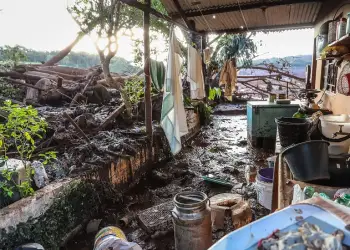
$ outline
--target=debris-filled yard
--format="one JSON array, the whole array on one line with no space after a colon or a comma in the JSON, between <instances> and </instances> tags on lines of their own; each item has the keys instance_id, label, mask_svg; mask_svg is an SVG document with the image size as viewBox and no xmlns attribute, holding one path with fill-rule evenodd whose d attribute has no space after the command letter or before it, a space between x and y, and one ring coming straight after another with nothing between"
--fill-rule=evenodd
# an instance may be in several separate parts
<instances>
[{"instance_id":1,"label":"debris-filled yard","mask_svg":"<svg viewBox=\"0 0 350 250\"><path fill-rule=\"evenodd\" d=\"M265 160L270 154L252 148L248 145L246 127L247 120L246 115L242 115L242 107L239 107L241 115L214 115L212 122L207 126L185 147L181 153L169 161L161 163L154 167L153 171L143 178L140 183L124 195L122 204L114 205L105 205L102 213L94 219L101 220L100 227L117 224L123 229L130 241L137 242L144 249L174 249L173 226L171 222L148 234L138 217L141 212L151 207L171 201L178 192L189 190L195 190L204 192L210 197L220 193L227 193L240 194L248 201L253 213L253 218L257 219L269 213L268 211L257 203L255 190L252 183L247 184L244 170L248 167L259 168L267 166ZM68 243L66 249L92 249L95 231L87 235L84 227L77 236ZM230 217L225 219L225 229L213 230L213 240L217 241L233 229ZM213 177L228 183L224 185L204 181L202 176ZM233 109L237 109L237 105L232 105ZM156 217L154 223L158 223ZM218 110L222 109L219 105Z\"/></svg>"}]
</instances>

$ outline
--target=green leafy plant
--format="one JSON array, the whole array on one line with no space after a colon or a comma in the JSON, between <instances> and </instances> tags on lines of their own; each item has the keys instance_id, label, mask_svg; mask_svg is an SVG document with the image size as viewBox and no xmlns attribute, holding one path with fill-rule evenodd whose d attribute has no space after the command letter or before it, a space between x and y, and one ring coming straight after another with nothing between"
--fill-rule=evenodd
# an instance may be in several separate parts
<instances>
[{"instance_id":1,"label":"green leafy plant","mask_svg":"<svg viewBox=\"0 0 350 250\"><path fill-rule=\"evenodd\" d=\"M214 100L216 98L220 98L222 93L221 94L221 89L217 87L213 87L215 88L210 88L209 91L208 100Z\"/></svg>"},{"instance_id":2,"label":"green leafy plant","mask_svg":"<svg viewBox=\"0 0 350 250\"><path fill-rule=\"evenodd\" d=\"M14 146L19 154L22 161L30 160L32 154L35 149L35 139L40 138L46 133L47 123L46 121L38 116L38 111L31 106L25 107L21 107L8 100L4 102L4 106L0 107L0 110L8 112L7 122L4 124L0 124L0 149L2 145L5 158L6 156L7 147Z\"/></svg>"},{"instance_id":3,"label":"green leafy plant","mask_svg":"<svg viewBox=\"0 0 350 250\"><path fill-rule=\"evenodd\" d=\"M144 82L142 78L134 77L126 81L123 88L129 97L131 103L134 104L138 103L144 96Z\"/></svg>"},{"instance_id":4,"label":"green leafy plant","mask_svg":"<svg viewBox=\"0 0 350 250\"><path fill-rule=\"evenodd\" d=\"M14 66L18 65L19 62L27 60L26 50L24 47L17 45L13 47L6 45L4 47L0 48L0 56L4 61L8 61L9 62Z\"/></svg>"},{"instance_id":5,"label":"green leafy plant","mask_svg":"<svg viewBox=\"0 0 350 250\"><path fill-rule=\"evenodd\" d=\"M38 116L38 111L31 106L22 107L9 101L5 101L4 106L0 107L0 110L7 114L6 122L0 125L0 151L1 153L0 158L4 163L8 158L7 153L9 149L15 149L17 152L26 169L27 178L18 185L14 181L14 177L15 171L8 169L1 171L0 176L5 180L0 182L0 189L6 196L11 197L14 191L15 190L19 192L23 198L34 193L34 191L30 184L32 175L34 174L34 171L28 163L31 159L32 155L36 148L35 140L41 139L46 132L47 126L47 122ZM56 153L51 151L40 155L43 159L43 165L47 164L52 159L56 158Z\"/></svg>"},{"instance_id":6,"label":"green leafy plant","mask_svg":"<svg viewBox=\"0 0 350 250\"><path fill-rule=\"evenodd\" d=\"M0 95L5 97L8 98L20 100L23 96L21 89L13 87L14 86L10 84L4 79L0 78ZM1 68L0 70L1 72Z\"/></svg>"},{"instance_id":7,"label":"green leafy plant","mask_svg":"<svg viewBox=\"0 0 350 250\"><path fill-rule=\"evenodd\" d=\"M43 158L42 164L45 165L50 164L52 161L53 160L57 158L56 152L54 151L48 151L48 152L40 154L38 155Z\"/></svg>"},{"instance_id":8,"label":"green leafy plant","mask_svg":"<svg viewBox=\"0 0 350 250\"><path fill-rule=\"evenodd\" d=\"M197 105L197 109L199 114L200 119L200 123L203 125L205 125L209 123L211 119L211 116L213 111L211 106L203 102L199 102Z\"/></svg>"}]
</instances>

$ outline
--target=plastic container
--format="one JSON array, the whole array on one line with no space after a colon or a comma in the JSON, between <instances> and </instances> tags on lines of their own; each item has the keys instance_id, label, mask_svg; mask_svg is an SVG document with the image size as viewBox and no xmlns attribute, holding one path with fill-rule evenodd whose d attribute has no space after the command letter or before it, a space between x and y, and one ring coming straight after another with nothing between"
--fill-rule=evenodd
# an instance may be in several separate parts
<instances>
[{"instance_id":1,"label":"plastic container","mask_svg":"<svg viewBox=\"0 0 350 250\"><path fill-rule=\"evenodd\" d=\"M339 125L343 125L342 131L348 133L350 133L350 116L348 115L326 115L320 117L322 132L323 135L328 138L338 139L344 137L344 135L337 135L337 136L333 138L334 133L339 131ZM328 147L329 154L336 155L345 153L349 153L348 152L350 145L350 139L340 142L330 142L329 149Z\"/></svg>"},{"instance_id":2,"label":"plastic container","mask_svg":"<svg viewBox=\"0 0 350 250\"><path fill-rule=\"evenodd\" d=\"M273 178L274 168L263 168L258 171L257 180L261 181L262 182L271 183L273 182Z\"/></svg>"},{"instance_id":3,"label":"plastic container","mask_svg":"<svg viewBox=\"0 0 350 250\"><path fill-rule=\"evenodd\" d=\"M257 177L255 184L255 188L257 193L257 197L259 204L270 210L271 210L272 202L272 195L273 183L271 182L263 182L259 180Z\"/></svg>"},{"instance_id":4,"label":"plastic container","mask_svg":"<svg viewBox=\"0 0 350 250\"><path fill-rule=\"evenodd\" d=\"M208 249L212 244L212 232L211 213L207 196L205 193L197 191L185 191L187 192L182 192L175 195L174 200L175 208L171 211L174 228L175 250L201 250Z\"/></svg>"},{"instance_id":5,"label":"plastic container","mask_svg":"<svg viewBox=\"0 0 350 250\"><path fill-rule=\"evenodd\" d=\"M346 34L350 34L350 12L348 13L347 14L347 21L346 30Z\"/></svg>"},{"instance_id":6,"label":"plastic container","mask_svg":"<svg viewBox=\"0 0 350 250\"><path fill-rule=\"evenodd\" d=\"M329 143L325 141L317 140L300 143L289 147L282 152L282 155L287 163L289 168L293 174L294 178L301 181L311 181L316 180L329 179L330 177L328 169L329 162L328 147Z\"/></svg>"},{"instance_id":7,"label":"plastic container","mask_svg":"<svg viewBox=\"0 0 350 250\"><path fill-rule=\"evenodd\" d=\"M344 36L346 33L347 19L345 18L341 18L339 22L337 24L337 40Z\"/></svg>"},{"instance_id":8,"label":"plastic container","mask_svg":"<svg viewBox=\"0 0 350 250\"><path fill-rule=\"evenodd\" d=\"M259 204L260 204L266 208L271 210L272 200L273 177L274 169L272 168L265 168L259 170L257 176L255 184L255 187Z\"/></svg>"},{"instance_id":9,"label":"plastic container","mask_svg":"<svg viewBox=\"0 0 350 250\"><path fill-rule=\"evenodd\" d=\"M282 147L287 147L293 144L304 142L308 140L308 132L310 125L310 123L305 119L296 118L288 117L281 117L279 118L275 118L275 122L276 122L278 128L278 132L280 140L280 143Z\"/></svg>"},{"instance_id":10,"label":"plastic container","mask_svg":"<svg viewBox=\"0 0 350 250\"><path fill-rule=\"evenodd\" d=\"M335 41L336 39L337 21L336 23L336 21L332 21L327 25L329 25L328 32L328 43L331 43Z\"/></svg>"},{"instance_id":11,"label":"plastic container","mask_svg":"<svg viewBox=\"0 0 350 250\"><path fill-rule=\"evenodd\" d=\"M120 228L112 226L110 226L102 229L97 233L95 237L94 250L104 250L108 249L119 250L142 250L140 246L136 243L128 242L124 233Z\"/></svg>"},{"instance_id":12,"label":"plastic container","mask_svg":"<svg viewBox=\"0 0 350 250\"><path fill-rule=\"evenodd\" d=\"M274 168L275 163L277 156L276 155L274 156L269 157L265 160L267 160L268 166L270 168Z\"/></svg>"}]
</instances>

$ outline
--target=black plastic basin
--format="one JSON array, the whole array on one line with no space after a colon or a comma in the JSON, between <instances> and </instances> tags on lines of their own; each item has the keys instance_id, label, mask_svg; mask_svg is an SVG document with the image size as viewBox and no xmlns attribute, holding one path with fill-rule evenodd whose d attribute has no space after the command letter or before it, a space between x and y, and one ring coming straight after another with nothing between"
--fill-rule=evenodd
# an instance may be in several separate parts
<instances>
[{"instance_id":1,"label":"black plastic basin","mask_svg":"<svg viewBox=\"0 0 350 250\"><path fill-rule=\"evenodd\" d=\"M309 181L326 179L330 179L328 168L329 162L328 147L329 143L325 141L317 140L309 141L293 145L285 149L282 153L282 155L287 163L293 175L296 180L305 181Z\"/></svg>"}]
</instances>

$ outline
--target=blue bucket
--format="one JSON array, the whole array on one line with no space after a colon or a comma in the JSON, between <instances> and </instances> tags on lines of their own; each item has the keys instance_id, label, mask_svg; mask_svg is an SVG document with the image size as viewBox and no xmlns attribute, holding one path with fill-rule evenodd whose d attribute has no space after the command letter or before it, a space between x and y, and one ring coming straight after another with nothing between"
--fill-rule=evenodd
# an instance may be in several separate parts
<instances>
[{"instance_id":1,"label":"blue bucket","mask_svg":"<svg viewBox=\"0 0 350 250\"><path fill-rule=\"evenodd\" d=\"M265 169L261 169L258 171L257 178L259 181L268 183L272 183L273 181L274 168L263 168Z\"/></svg>"}]
</instances>

